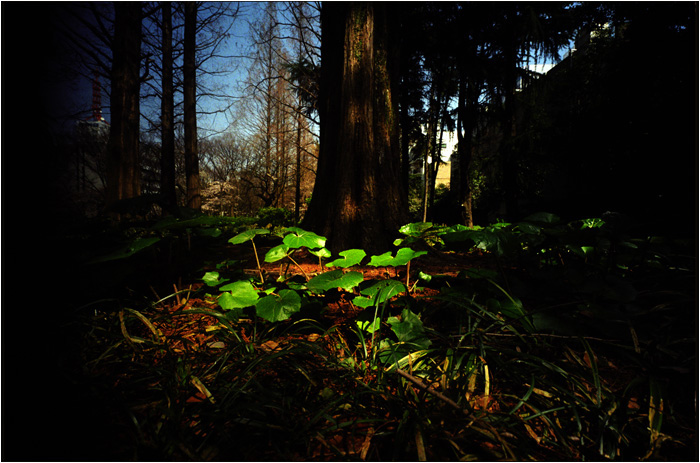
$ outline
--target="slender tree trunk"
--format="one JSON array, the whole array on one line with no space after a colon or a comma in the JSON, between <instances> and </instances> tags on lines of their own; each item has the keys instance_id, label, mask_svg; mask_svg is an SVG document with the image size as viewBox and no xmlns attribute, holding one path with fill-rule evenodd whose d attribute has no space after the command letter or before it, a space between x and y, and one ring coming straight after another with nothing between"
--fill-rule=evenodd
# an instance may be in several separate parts
<instances>
[{"instance_id":1,"label":"slender tree trunk","mask_svg":"<svg viewBox=\"0 0 700 463\"><path fill-rule=\"evenodd\" d=\"M437 185L437 177L440 166L442 162L442 149L445 121L445 109L447 105L448 95L444 94L444 102L438 99L438 112L436 116L437 122L436 133L439 128L439 135L433 150L433 164L431 173L430 186L429 209L432 210L435 199L435 192Z\"/></svg>"},{"instance_id":2,"label":"slender tree trunk","mask_svg":"<svg viewBox=\"0 0 700 463\"><path fill-rule=\"evenodd\" d=\"M141 3L117 2L115 6L115 13L112 69L111 74L111 125L108 148L106 198L108 210L119 200L136 197L140 194L139 147L139 126L140 110L139 105L140 85L141 17ZM113 213L113 219L120 220L119 213Z\"/></svg>"},{"instance_id":3,"label":"slender tree trunk","mask_svg":"<svg viewBox=\"0 0 700 463\"><path fill-rule=\"evenodd\" d=\"M197 2L185 2L185 23L183 65L184 83L183 87L184 97L184 134L185 164L187 191L187 206L197 211L201 210L199 166L197 143L196 98L196 59L195 55L196 43Z\"/></svg>"},{"instance_id":4,"label":"slender tree trunk","mask_svg":"<svg viewBox=\"0 0 700 463\"><path fill-rule=\"evenodd\" d=\"M474 120L470 111L470 106L474 104L470 100L469 92L474 95L475 91L467 92L475 84L468 82L466 71L463 66L460 70L460 77L458 95L458 122L457 130L458 144L457 148L458 152L458 199L461 207L462 219L462 223L469 227L474 227L472 204L472 195L469 174L472 156L472 132L474 128Z\"/></svg>"},{"instance_id":5,"label":"slender tree trunk","mask_svg":"<svg viewBox=\"0 0 700 463\"><path fill-rule=\"evenodd\" d=\"M397 39L387 3L325 3L322 9L322 67L320 112L321 118L321 141L317 177L311 202L303 226L327 237L332 252L350 248L363 248L369 253L389 249L399 227L407 222L407 202L401 187L396 84L397 70Z\"/></svg>"},{"instance_id":6,"label":"slender tree trunk","mask_svg":"<svg viewBox=\"0 0 700 463\"><path fill-rule=\"evenodd\" d=\"M163 65L162 74L162 113L161 117L162 133L161 176L161 194L165 211L173 213L177 205L175 182L175 146L174 111L173 64L172 33L172 13L171 2L162 2L162 61Z\"/></svg>"},{"instance_id":7,"label":"slender tree trunk","mask_svg":"<svg viewBox=\"0 0 700 463\"><path fill-rule=\"evenodd\" d=\"M296 113L296 137L295 148L296 152L295 179L295 200L294 219L295 223L298 223L300 219L301 187L301 138L302 132L300 108L302 107L298 106Z\"/></svg>"},{"instance_id":8,"label":"slender tree trunk","mask_svg":"<svg viewBox=\"0 0 700 463\"><path fill-rule=\"evenodd\" d=\"M425 148L424 154L423 165L424 165L423 172L423 179L422 212L422 222L426 222L428 214L429 194L429 185L431 176L430 173L431 164L430 159L430 151L432 136L430 129L428 132L428 142Z\"/></svg>"},{"instance_id":9,"label":"slender tree trunk","mask_svg":"<svg viewBox=\"0 0 700 463\"><path fill-rule=\"evenodd\" d=\"M265 143L264 147L265 153L265 174L264 183L265 187L263 193L266 198L264 202L265 207L274 206L275 199L274 186L273 158L272 154L273 120L272 77L274 73L272 59L273 52L272 45L272 38L274 31L270 30L267 39L265 55L266 62L265 73L265 127Z\"/></svg>"},{"instance_id":10,"label":"slender tree trunk","mask_svg":"<svg viewBox=\"0 0 700 463\"><path fill-rule=\"evenodd\" d=\"M435 139L437 131L437 100L436 95L437 89L437 85L434 74L431 88L427 142L425 148L424 161L423 184L422 215L422 221L425 222L428 220L428 211L430 204L431 190L431 186L433 162L432 156L434 156L435 146Z\"/></svg>"},{"instance_id":11,"label":"slender tree trunk","mask_svg":"<svg viewBox=\"0 0 700 463\"><path fill-rule=\"evenodd\" d=\"M300 216L301 190L301 150L302 124L301 119L302 103L301 96L297 94L297 104L295 112L296 137L295 146L296 163L295 168L295 195L294 222L299 224ZM303 54L303 43L304 39L301 24L300 22L298 29L298 50L297 59L301 62Z\"/></svg>"}]
</instances>

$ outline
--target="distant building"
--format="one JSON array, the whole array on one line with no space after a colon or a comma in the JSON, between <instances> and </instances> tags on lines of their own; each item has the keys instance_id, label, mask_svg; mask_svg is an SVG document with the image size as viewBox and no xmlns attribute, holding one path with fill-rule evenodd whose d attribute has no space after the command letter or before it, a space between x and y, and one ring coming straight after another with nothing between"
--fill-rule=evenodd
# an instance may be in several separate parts
<instances>
[{"instance_id":1,"label":"distant building","mask_svg":"<svg viewBox=\"0 0 700 463\"><path fill-rule=\"evenodd\" d=\"M444 162L439 165L437 174L436 179L436 186L443 185L449 188L450 184L451 176L451 160L450 162L444 163Z\"/></svg>"},{"instance_id":2,"label":"distant building","mask_svg":"<svg viewBox=\"0 0 700 463\"><path fill-rule=\"evenodd\" d=\"M457 134L453 131L444 131L442 137L442 144L440 147L440 157L441 161L438 168L435 185L437 186L441 184L449 188L451 179L451 160L453 153L455 153L457 149Z\"/></svg>"},{"instance_id":3,"label":"distant building","mask_svg":"<svg viewBox=\"0 0 700 463\"><path fill-rule=\"evenodd\" d=\"M557 65L554 63L536 63L532 64L528 64L522 69L526 71L526 76L519 76L517 82L516 87L516 91L521 91L533 82L533 81L546 74L553 68Z\"/></svg>"},{"instance_id":4,"label":"distant building","mask_svg":"<svg viewBox=\"0 0 700 463\"><path fill-rule=\"evenodd\" d=\"M442 184L449 188L451 176L451 161L453 153L457 150L457 134L453 131L443 131L442 136L442 143L439 149L440 160L436 180L436 186ZM423 154L415 152L411 160L411 173L414 175L424 175ZM427 130L424 126L421 131L425 134ZM431 155L428 162L433 162ZM437 138L439 143L440 134L438 133Z\"/></svg>"}]
</instances>

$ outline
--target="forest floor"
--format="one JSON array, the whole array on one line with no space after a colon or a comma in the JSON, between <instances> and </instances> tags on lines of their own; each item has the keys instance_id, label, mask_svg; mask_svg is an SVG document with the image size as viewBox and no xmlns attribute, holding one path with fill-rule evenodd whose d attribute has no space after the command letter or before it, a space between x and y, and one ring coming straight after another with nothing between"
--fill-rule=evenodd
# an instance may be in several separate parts
<instances>
[{"instance_id":1,"label":"forest floor","mask_svg":"<svg viewBox=\"0 0 700 463\"><path fill-rule=\"evenodd\" d=\"M136 277L130 297L99 300L82 307L71 322L74 378L69 399L82 406L69 409L81 420L58 454L74 460L257 460L521 460L645 459L664 460L693 460L697 455L697 372L678 356L696 356L685 347L698 345L684 332L678 334L664 355L640 326L620 332L595 331L587 335L523 331L499 316L486 315L485 307L502 307L504 314L520 281L528 284L531 271L480 250L444 252L433 250L411 262L407 294L395 296L387 304L381 330L374 334L358 329L358 320L374 311L354 305L352 292L332 290L304 302L306 307L286 321L270 323L253 316L227 317L200 277L206 272L231 268L253 281L260 278L256 258L249 244L209 246L189 268L173 271L167 259L146 257L154 281ZM260 263L265 282L307 280L329 269L303 248L293 255L295 263ZM397 327L409 325L406 309L420 314L415 342L423 346L394 365L381 360L383 348L402 339ZM366 280L392 280L407 283L406 266L390 267L353 266ZM546 297L535 286L521 298L526 306L568 306L572 301ZM504 276L506 289L465 273L471 271ZM597 325L608 323L587 311L577 320ZM471 302L459 291L465 280L470 286ZM418 280L420 272L433 276L433 285ZM672 302L656 299L651 307L657 309ZM474 298L487 294L491 297L479 306ZM264 256L271 246L259 245L258 256ZM564 273L547 275L553 282ZM670 322L664 317L658 328Z\"/></svg>"}]
</instances>

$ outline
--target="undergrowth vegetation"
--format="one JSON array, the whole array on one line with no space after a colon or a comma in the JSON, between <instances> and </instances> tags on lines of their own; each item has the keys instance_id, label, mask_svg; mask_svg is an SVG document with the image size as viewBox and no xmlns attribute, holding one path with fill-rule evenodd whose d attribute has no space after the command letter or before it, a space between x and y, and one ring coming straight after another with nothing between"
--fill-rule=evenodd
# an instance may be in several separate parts
<instances>
[{"instance_id":1,"label":"undergrowth vegetation","mask_svg":"<svg viewBox=\"0 0 700 463\"><path fill-rule=\"evenodd\" d=\"M697 450L696 365L696 262L689 243L654 236L634 237L608 217L565 222L553 214L539 213L518 222L471 228L414 222L401 228L395 251L369 257L361 248L330 255L325 238L303 229L210 218L161 222L134 235L131 244L95 260L91 265L140 253L164 239L189 240L191 235L228 240L219 259L206 263L197 278L183 283L167 296L92 303L77 310L84 329L83 345L85 373L94 379L94 393L119 397L114 419L124 423L124 459L263 460L522 460L691 459ZM446 262L444 273L431 273L424 268L429 259Z\"/></svg>"}]
</instances>

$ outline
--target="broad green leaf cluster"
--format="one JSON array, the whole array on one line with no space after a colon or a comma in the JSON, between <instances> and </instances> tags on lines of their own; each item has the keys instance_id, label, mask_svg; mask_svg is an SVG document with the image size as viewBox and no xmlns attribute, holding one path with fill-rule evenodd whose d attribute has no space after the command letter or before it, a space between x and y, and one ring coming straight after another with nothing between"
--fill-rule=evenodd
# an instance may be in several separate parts
<instances>
[{"instance_id":1,"label":"broad green leaf cluster","mask_svg":"<svg viewBox=\"0 0 700 463\"><path fill-rule=\"evenodd\" d=\"M300 282L293 278L281 278L273 282L265 279L261 267L257 266L261 277L259 282L248 279L231 282L215 270L205 273L202 279L209 288L218 288L217 304L226 312L229 319L235 320L250 314L270 322L281 322L289 319L302 310L304 306L312 305L314 298L322 297L330 291L340 291L346 294L355 306L364 309L376 309L371 322L358 322L358 328L363 332L373 333L379 330L382 324L382 317L376 316L377 308L385 306L391 299L409 292L409 287L394 279L366 280L362 272L351 269L360 265L367 255L363 249L350 249L340 252L337 258L327 263L324 267L336 269L323 271L314 275L304 275L305 281ZM326 247L326 238L297 227L289 227L280 232L281 242L271 247L264 255L264 261L270 263L286 260L301 269L293 256L300 250L305 249L320 259L332 257ZM396 316L384 319L399 338L399 343L385 339L376 343L384 353L379 357L383 361L393 360L398 353L407 353L410 348L422 348L430 343L421 337L423 332L419 317L407 309L403 316L411 318L400 322ZM409 266L412 259L425 255L428 251L415 251L408 247L400 247L395 256L390 252L380 255L371 256L367 265L387 267ZM228 243L239 245L250 241L259 263L255 239L261 236L272 240L269 229L250 229L233 236ZM414 327L420 342L408 342L405 335L409 327ZM386 354L387 349L395 354Z\"/></svg>"}]
</instances>

